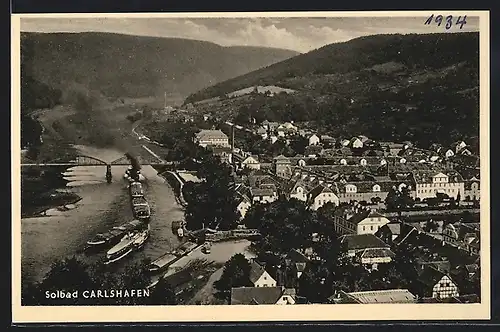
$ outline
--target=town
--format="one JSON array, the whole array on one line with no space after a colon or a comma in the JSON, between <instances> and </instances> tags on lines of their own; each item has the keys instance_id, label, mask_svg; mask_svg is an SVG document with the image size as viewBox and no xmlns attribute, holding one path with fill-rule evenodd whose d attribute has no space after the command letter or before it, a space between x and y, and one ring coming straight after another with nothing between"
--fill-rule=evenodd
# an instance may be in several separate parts
<instances>
[{"instance_id":1,"label":"town","mask_svg":"<svg viewBox=\"0 0 500 332\"><path fill-rule=\"evenodd\" d=\"M162 147L163 141L172 142L168 148L179 151L170 155L185 160L211 160L212 166L191 166L200 178L210 182L205 198L191 186L185 185L182 193L187 202L186 219L188 230L215 229L207 240L215 243L246 229L260 233L259 239L251 241L256 256L248 258L238 252L225 264L224 271L216 286L230 304L375 303L471 303L480 301L480 180L478 148L462 140L448 146L435 143L426 147L415 146L411 141L399 142L377 141L361 134L351 137L333 137L327 133L315 131L310 125L291 121L282 123L265 120L259 123L253 119L235 124L232 119L223 119L212 114L200 115L191 105L187 111L166 107L162 110L149 111L149 118L163 118L182 133L168 140L168 129L160 130L160 135L143 125L144 138Z\"/></svg>"}]
</instances>

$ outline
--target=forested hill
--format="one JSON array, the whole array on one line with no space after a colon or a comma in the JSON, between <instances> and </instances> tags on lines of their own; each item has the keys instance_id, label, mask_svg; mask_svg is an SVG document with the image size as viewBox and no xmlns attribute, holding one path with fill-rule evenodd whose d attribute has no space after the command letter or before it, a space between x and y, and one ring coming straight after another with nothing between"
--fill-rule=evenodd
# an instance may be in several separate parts
<instances>
[{"instance_id":1,"label":"forested hill","mask_svg":"<svg viewBox=\"0 0 500 332\"><path fill-rule=\"evenodd\" d=\"M459 33L392 35L377 35L358 38L346 42L329 45L199 91L186 99L186 103L208 99L247 87L272 85L297 90L291 95L282 94L275 96L255 95L218 101L218 109L242 120L252 116L261 119L275 120L316 121L320 128L338 135L365 135L378 139L413 139L425 145L432 139L441 140L445 143L462 138L473 138L479 136L479 33ZM197 107L209 108L206 104Z\"/></svg>"},{"instance_id":2,"label":"forested hill","mask_svg":"<svg viewBox=\"0 0 500 332\"><path fill-rule=\"evenodd\" d=\"M22 51L27 60L31 62L33 78L52 86L62 87L73 84L79 84L108 97L132 97L163 96L164 92L186 96L190 93L214 84L280 61L295 56L298 52L279 49L251 47L223 47L209 42L171 38L161 38L90 32L88 33L21 33Z\"/></svg>"}]
</instances>

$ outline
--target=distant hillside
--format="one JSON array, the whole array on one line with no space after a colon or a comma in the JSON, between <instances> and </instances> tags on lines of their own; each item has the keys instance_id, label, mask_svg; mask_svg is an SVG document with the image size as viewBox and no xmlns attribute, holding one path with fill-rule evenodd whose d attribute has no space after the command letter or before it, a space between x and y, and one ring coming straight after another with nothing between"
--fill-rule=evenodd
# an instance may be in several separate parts
<instances>
[{"instance_id":1,"label":"distant hillside","mask_svg":"<svg viewBox=\"0 0 500 332\"><path fill-rule=\"evenodd\" d=\"M279 49L252 47L224 47L208 42L170 38L159 38L102 33L21 33L21 39L23 56L30 65L32 78L54 87L63 89L69 85L77 85L109 97L130 97L163 96L164 92L185 96L206 87L269 65L297 55L297 52Z\"/></svg>"},{"instance_id":2,"label":"distant hillside","mask_svg":"<svg viewBox=\"0 0 500 332\"><path fill-rule=\"evenodd\" d=\"M376 139L412 139L426 146L430 140L438 140L444 143L458 139L468 138L475 139L479 134L479 33L442 33L444 34L377 35L358 38L346 42L332 44L204 89L188 97L184 103L192 103L220 96L227 96L215 102L196 106L204 111L217 109L219 113L243 122L250 117L280 121L315 121L317 126L323 131L346 136L363 134ZM293 95L281 94L273 97L257 94L234 98L226 98L230 92L258 85L272 85L297 90Z\"/></svg>"}]
</instances>

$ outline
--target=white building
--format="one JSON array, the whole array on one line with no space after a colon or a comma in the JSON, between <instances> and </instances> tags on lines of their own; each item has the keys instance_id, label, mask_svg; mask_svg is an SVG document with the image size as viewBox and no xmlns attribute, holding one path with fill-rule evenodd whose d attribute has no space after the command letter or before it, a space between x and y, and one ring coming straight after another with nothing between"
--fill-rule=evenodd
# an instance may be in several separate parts
<instances>
[{"instance_id":1,"label":"white building","mask_svg":"<svg viewBox=\"0 0 500 332\"><path fill-rule=\"evenodd\" d=\"M460 200L464 199L465 195L464 193L465 189L464 182L461 176L455 172L451 172L448 174L441 172L428 173L424 172L414 172L413 174L416 186L415 191L416 198L420 198L422 200L426 198L435 198L437 193L445 194L456 199L460 196Z\"/></svg>"},{"instance_id":2,"label":"white building","mask_svg":"<svg viewBox=\"0 0 500 332\"><path fill-rule=\"evenodd\" d=\"M364 234L375 234L378 230L378 229L387 224L391 221L383 215L375 211L371 211L367 214L369 215L363 214L359 215L360 220L357 224L357 235Z\"/></svg>"},{"instance_id":3,"label":"white building","mask_svg":"<svg viewBox=\"0 0 500 332\"><path fill-rule=\"evenodd\" d=\"M251 264L251 268L249 276L250 280L254 286L255 287L274 287L278 286L276 281L261 265L254 261L252 261Z\"/></svg>"},{"instance_id":4,"label":"white building","mask_svg":"<svg viewBox=\"0 0 500 332\"><path fill-rule=\"evenodd\" d=\"M309 137L309 145L315 145L319 144L320 140L320 138L315 134L314 134Z\"/></svg>"},{"instance_id":5,"label":"white building","mask_svg":"<svg viewBox=\"0 0 500 332\"><path fill-rule=\"evenodd\" d=\"M227 135L220 130L202 130L196 134L195 139L198 144L203 147L210 146L218 146L229 147L229 139Z\"/></svg>"},{"instance_id":6,"label":"white building","mask_svg":"<svg viewBox=\"0 0 500 332\"><path fill-rule=\"evenodd\" d=\"M247 168L257 170L261 169L260 168L260 163L255 156L249 156L248 157L244 159L241 163L242 168Z\"/></svg>"},{"instance_id":7,"label":"white building","mask_svg":"<svg viewBox=\"0 0 500 332\"><path fill-rule=\"evenodd\" d=\"M309 204L313 210L317 210L326 204L331 203L337 206L339 205L339 200L338 196L334 193L332 189L327 186L320 184L315 188L308 194L309 198Z\"/></svg>"}]
</instances>

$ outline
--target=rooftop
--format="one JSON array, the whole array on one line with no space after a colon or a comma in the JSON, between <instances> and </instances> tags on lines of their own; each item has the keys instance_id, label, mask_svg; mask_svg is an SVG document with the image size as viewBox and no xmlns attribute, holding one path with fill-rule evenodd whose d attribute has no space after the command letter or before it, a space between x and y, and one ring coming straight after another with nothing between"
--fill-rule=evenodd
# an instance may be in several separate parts
<instances>
[{"instance_id":1,"label":"rooftop","mask_svg":"<svg viewBox=\"0 0 500 332\"><path fill-rule=\"evenodd\" d=\"M271 304L275 304L283 294L284 290L282 287L240 287L236 288L231 288L231 305L248 305Z\"/></svg>"},{"instance_id":2,"label":"rooftop","mask_svg":"<svg viewBox=\"0 0 500 332\"><path fill-rule=\"evenodd\" d=\"M357 235L352 234L348 235L344 235L340 238L342 243L347 242L347 250L357 250L371 248L389 248L390 246L376 236L372 234L365 234Z\"/></svg>"},{"instance_id":3,"label":"rooftop","mask_svg":"<svg viewBox=\"0 0 500 332\"><path fill-rule=\"evenodd\" d=\"M355 301L355 302L364 304L371 303L416 303L417 299L409 290L405 289L390 289L388 290L377 290L357 292L344 293L349 297Z\"/></svg>"}]
</instances>

